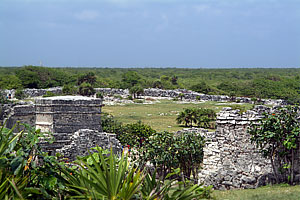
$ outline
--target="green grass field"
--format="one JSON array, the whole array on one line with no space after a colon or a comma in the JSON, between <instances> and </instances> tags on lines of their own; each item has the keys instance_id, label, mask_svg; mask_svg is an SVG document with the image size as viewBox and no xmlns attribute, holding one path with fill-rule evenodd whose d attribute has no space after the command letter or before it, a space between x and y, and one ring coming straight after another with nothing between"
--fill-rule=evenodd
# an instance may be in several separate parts
<instances>
[{"instance_id":1,"label":"green grass field","mask_svg":"<svg viewBox=\"0 0 300 200\"><path fill-rule=\"evenodd\" d=\"M275 186L266 186L255 189L236 190L220 191L213 191L212 196L217 200L299 200L300 198L300 186L277 185Z\"/></svg>"},{"instance_id":2,"label":"green grass field","mask_svg":"<svg viewBox=\"0 0 300 200\"><path fill-rule=\"evenodd\" d=\"M185 127L176 124L176 120L177 114L185 108L190 108L194 107L201 108L208 108L213 109L217 112L221 110L223 107L227 107L231 104L229 103L213 102L209 101L196 104L192 103L185 103L183 104L176 101L168 100L160 100L160 103L150 104L130 104L122 105L104 106L102 111L106 113L112 114L118 121L125 123L132 123L136 122L140 120L144 123L149 125L153 128L158 131L175 131L180 130ZM240 104L246 107L246 109L249 109L253 106L250 104Z\"/></svg>"}]
</instances>

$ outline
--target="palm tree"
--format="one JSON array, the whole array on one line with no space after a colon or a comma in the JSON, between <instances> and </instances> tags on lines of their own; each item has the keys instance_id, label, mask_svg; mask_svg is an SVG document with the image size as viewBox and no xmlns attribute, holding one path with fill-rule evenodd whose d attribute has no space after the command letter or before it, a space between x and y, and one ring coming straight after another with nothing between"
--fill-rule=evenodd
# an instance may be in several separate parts
<instances>
[{"instance_id":1,"label":"palm tree","mask_svg":"<svg viewBox=\"0 0 300 200\"><path fill-rule=\"evenodd\" d=\"M177 123L180 124L185 123L186 128L189 124L191 127L194 121L194 123L198 122L196 120L196 114L195 109L192 109L188 108L183 111L181 112L180 113L176 119Z\"/></svg>"}]
</instances>

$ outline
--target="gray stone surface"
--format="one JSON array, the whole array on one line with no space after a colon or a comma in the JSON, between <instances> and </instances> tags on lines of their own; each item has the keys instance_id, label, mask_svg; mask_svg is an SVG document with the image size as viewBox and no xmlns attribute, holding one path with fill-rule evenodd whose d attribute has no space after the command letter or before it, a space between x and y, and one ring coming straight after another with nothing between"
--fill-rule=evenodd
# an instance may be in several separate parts
<instances>
[{"instance_id":1,"label":"gray stone surface","mask_svg":"<svg viewBox=\"0 0 300 200\"><path fill-rule=\"evenodd\" d=\"M270 173L272 172L269 160L263 158L256 148L250 141L250 136L247 132L247 128L251 123L261 119L263 112L270 112L270 108L262 106L257 106L255 109L239 115L239 110L233 110L230 108L224 108L218 115L216 123L217 127L216 131L205 135L208 141L204 150L204 156L203 169L199 175L200 179L199 182L203 182L207 185L213 185L215 189L251 188L267 184L272 182Z\"/></svg>"},{"instance_id":2,"label":"gray stone surface","mask_svg":"<svg viewBox=\"0 0 300 200\"><path fill-rule=\"evenodd\" d=\"M183 93L183 100L189 101L199 99L197 100L209 101L213 101L226 102L234 100L228 96L224 95L211 95L203 94L188 90L184 89L168 90L159 89L155 88L144 89L144 95L154 97L161 97L178 98ZM56 88L42 89L24 89L24 94L28 97L37 97L45 95L48 91L58 95L62 94L62 87L54 87ZM120 95L125 97L129 95L129 89L102 88L95 88L96 93L99 92L103 93L105 96L109 96ZM285 105L286 103L284 100L262 99L261 98L260 103L266 105ZM242 103L254 103L251 98L245 97L235 97L235 101L237 100ZM8 95L11 94L11 97L14 98L15 90L7 90L3 91Z\"/></svg>"},{"instance_id":3,"label":"gray stone surface","mask_svg":"<svg viewBox=\"0 0 300 200\"><path fill-rule=\"evenodd\" d=\"M61 153L62 153L65 157L70 159L71 160L75 160L78 155L82 156L87 155L88 155L88 149L92 152L94 151L89 149L97 146L98 146L102 148L103 149L108 149L112 148L115 153L119 153L122 151L122 147L120 143L116 138L116 134L110 134L93 130L85 129L81 129L77 131L70 137L71 141L69 145L66 145L57 151Z\"/></svg>"}]
</instances>

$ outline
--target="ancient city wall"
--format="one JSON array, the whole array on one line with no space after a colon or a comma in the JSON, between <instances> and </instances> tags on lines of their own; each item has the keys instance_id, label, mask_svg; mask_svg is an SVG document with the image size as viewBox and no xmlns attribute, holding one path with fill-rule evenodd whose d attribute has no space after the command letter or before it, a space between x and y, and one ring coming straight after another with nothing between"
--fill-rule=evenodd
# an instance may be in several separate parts
<instances>
[{"instance_id":1,"label":"ancient city wall","mask_svg":"<svg viewBox=\"0 0 300 200\"><path fill-rule=\"evenodd\" d=\"M224 95L208 95L199 93L184 89L168 90L159 89L153 88L144 89L144 95L152 97L162 97L177 98L181 97L185 100L193 100L216 101L223 102L232 101L231 97ZM42 89L24 89L24 94L28 97L39 97L45 95L48 91L58 95L62 94L62 87L54 87L56 88ZM106 95L115 96L113 95L129 96L129 89L100 88L95 88L95 92L100 92ZM259 104L270 105L279 105L286 104L285 100L261 99ZM254 103L251 98L245 97L236 97L234 101L238 101L242 103ZM5 93L12 98L14 98L15 90L4 90Z\"/></svg>"}]
</instances>

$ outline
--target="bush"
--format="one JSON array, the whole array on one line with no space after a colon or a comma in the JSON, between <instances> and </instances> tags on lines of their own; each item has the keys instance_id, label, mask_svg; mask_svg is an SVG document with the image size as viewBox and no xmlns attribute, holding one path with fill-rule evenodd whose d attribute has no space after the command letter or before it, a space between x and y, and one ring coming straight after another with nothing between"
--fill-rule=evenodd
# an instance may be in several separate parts
<instances>
[{"instance_id":1,"label":"bush","mask_svg":"<svg viewBox=\"0 0 300 200\"><path fill-rule=\"evenodd\" d=\"M150 162L156 169L161 176L164 177L174 169L179 168L181 169L184 175L183 179L190 179L191 175L193 175L194 179L197 179L198 171L203 160L203 149L205 142L203 137L196 133L189 132L178 135L174 135L173 133L165 132L159 132L161 133L156 133L147 139L145 145L138 149L139 153L140 162L145 163Z\"/></svg>"},{"instance_id":2,"label":"bush","mask_svg":"<svg viewBox=\"0 0 300 200\"><path fill-rule=\"evenodd\" d=\"M278 112L269 114L265 114L264 118L257 124L252 124L248 131L251 136L251 141L256 144L257 147L260 151L264 157L270 159L271 164L277 183L286 182L290 184L294 184L295 177L299 171L297 170L298 166L295 166L297 162L298 157L295 155L299 155L300 129L298 118L299 108L298 106L287 106L289 107L280 108Z\"/></svg>"},{"instance_id":3,"label":"bush","mask_svg":"<svg viewBox=\"0 0 300 200\"><path fill-rule=\"evenodd\" d=\"M96 93L96 98L101 98L102 100L104 96L103 95L101 92L97 92L99 93Z\"/></svg>"},{"instance_id":4,"label":"bush","mask_svg":"<svg viewBox=\"0 0 300 200\"><path fill-rule=\"evenodd\" d=\"M228 107L230 107L234 110L239 110L240 115L241 114L247 111L246 107L241 105L231 105Z\"/></svg>"},{"instance_id":5,"label":"bush","mask_svg":"<svg viewBox=\"0 0 300 200\"><path fill-rule=\"evenodd\" d=\"M145 140L155 133L157 132L148 125L144 124L140 121L139 121L136 123L128 124L124 126L124 131L122 134L118 135L117 136L120 141L122 144L126 144L131 146L140 147L144 145Z\"/></svg>"},{"instance_id":6,"label":"bush","mask_svg":"<svg viewBox=\"0 0 300 200\"><path fill-rule=\"evenodd\" d=\"M179 114L176 119L177 123L179 124L183 124L186 126L193 126L193 123L200 127L207 128L209 128L211 124L210 123L215 120L216 115L215 111L211 109L199 108L189 108L179 113Z\"/></svg>"},{"instance_id":7,"label":"bush","mask_svg":"<svg viewBox=\"0 0 300 200\"><path fill-rule=\"evenodd\" d=\"M114 98L122 100L124 98L120 95L114 95Z\"/></svg>"},{"instance_id":8,"label":"bush","mask_svg":"<svg viewBox=\"0 0 300 200\"><path fill-rule=\"evenodd\" d=\"M135 103L139 103L140 104L145 102L142 100L136 99L132 101Z\"/></svg>"},{"instance_id":9,"label":"bush","mask_svg":"<svg viewBox=\"0 0 300 200\"><path fill-rule=\"evenodd\" d=\"M45 97L50 97L57 96L59 95L52 93L54 92L48 91L47 91L45 95L42 96Z\"/></svg>"},{"instance_id":10,"label":"bush","mask_svg":"<svg viewBox=\"0 0 300 200\"><path fill-rule=\"evenodd\" d=\"M77 88L73 85L64 85L62 89L63 94L68 95L75 95L77 92Z\"/></svg>"},{"instance_id":11,"label":"bush","mask_svg":"<svg viewBox=\"0 0 300 200\"><path fill-rule=\"evenodd\" d=\"M26 97L22 89L17 89L15 92L15 98L19 99L20 100L24 99Z\"/></svg>"},{"instance_id":12,"label":"bush","mask_svg":"<svg viewBox=\"0 0 300 200\"><path fill-rule=\"evenodd\" d=\"M79 94L83 96L90 96L95 94L95 90L94 89L90 83L83 82L79 87Z\"/></svg>"}]
</instances>

